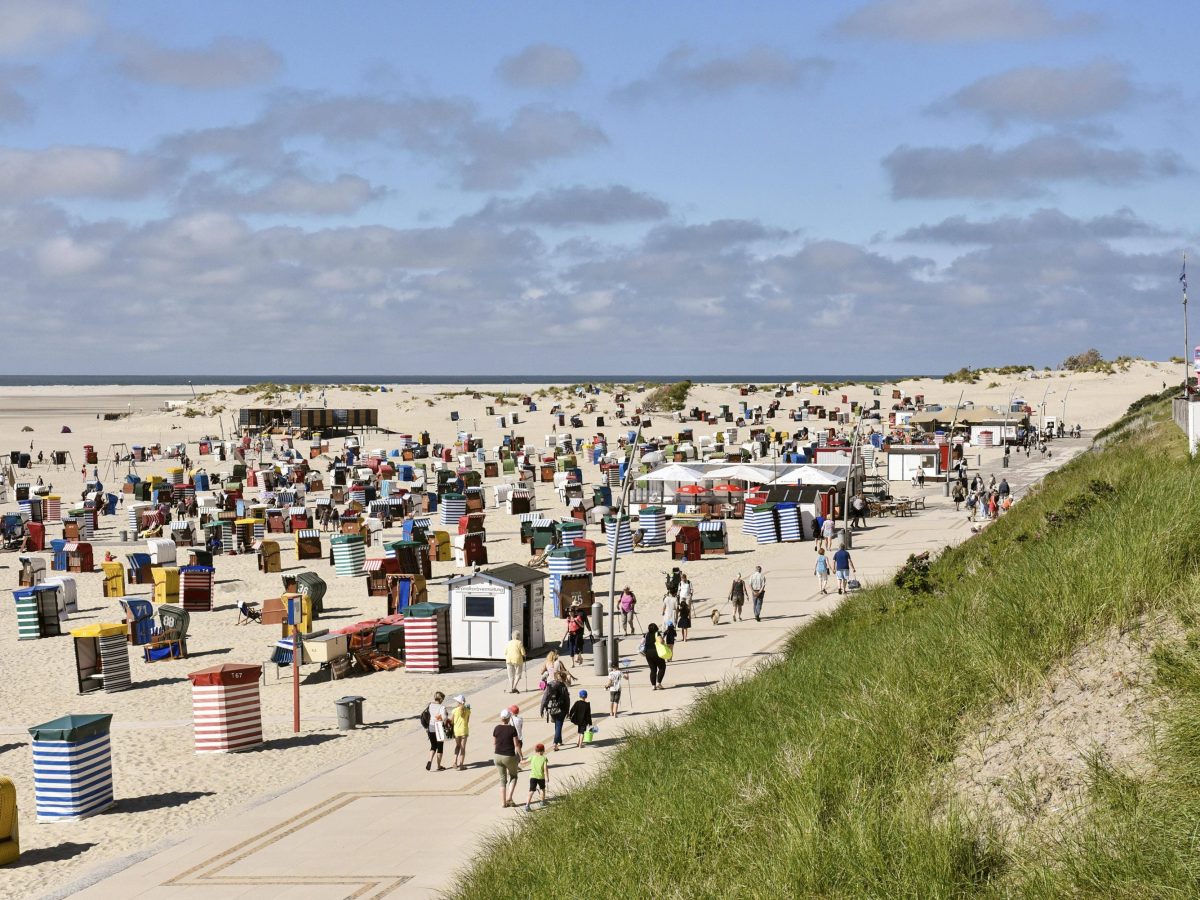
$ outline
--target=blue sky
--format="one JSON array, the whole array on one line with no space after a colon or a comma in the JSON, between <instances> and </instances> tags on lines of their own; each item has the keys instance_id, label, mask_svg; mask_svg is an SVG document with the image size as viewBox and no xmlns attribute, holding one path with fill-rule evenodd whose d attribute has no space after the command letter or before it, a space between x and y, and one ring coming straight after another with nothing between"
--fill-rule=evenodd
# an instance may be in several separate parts
<instances>
[{"instance_id":1,"label":"blue sky","mask_svg":"<svg viewBox=\"0 0 1200 900\"><path fill-rule=\"evenodd\" d=\"M1195 242L1186 198L1195 194L1195 64L1186 46L1200 13L1177 5L998 0L875 0L839 3L503 4L89 3L84 0L0 0L0 324L9 336L0 369L10 373L339 372L366 374L938 372L967 364L1054 363L1085 348L1162 358L1180 352L1177 278L1181 253Z\"/></svg>"}]
</instances>

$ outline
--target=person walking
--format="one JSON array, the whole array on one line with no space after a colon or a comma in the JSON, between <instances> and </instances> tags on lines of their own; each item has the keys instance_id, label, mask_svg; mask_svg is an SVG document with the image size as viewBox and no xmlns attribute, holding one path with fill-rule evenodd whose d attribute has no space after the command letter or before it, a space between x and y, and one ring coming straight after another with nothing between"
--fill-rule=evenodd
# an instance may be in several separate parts
<instances>
[{"instance_id":1,"label":"person walking","mask_svg":"<svg viewBox=\"0 0 1200 900\"><path fill-rule=\"evenodd\" d=\"M614 663L607 680L606 685L609 694L610 704L610 716L615 718L618 715L625 673L620 668L619 660Z\"/></svg>"},{"instance_id":2,"label":"person walking","mask_svg":"<svg viewBox=\"0 0 1200 900\"><path fill-rule=\"evenodd\" d=\"M460 694L453 698L456 704L450 715L450 719L455 745L455 750L453 767L459 770L465 770L466 751L469 734L469 722L471 709L464 695Z\"/></svg>"},{"instance_id":3,"label":"person walking","mask_svg":"<svg viewBox=\"0 0 1200 900\"><path fill-rule=\"evenodd\" d=\"M832 545L835 531L835 518L833 514L825 518L822 524L822 529L821 533L822 539L822 545L827 551L832 549Z\"/></svg>"},{"instance_id":4,"label":"person walking","mask_svg":"<svg viewBox=\"0 0 1200 900\"><path fill-rule=\"evenodd\" d=\"M531 805L535 792L541 792L540 808L545 808L547 804L547 791L549 762L545 754L545 744L538 743L534 748L534 752L530 757L530 771L529 794L524 808L527 812L531 811Z\"/></svg>"},{"instance_id":5,"label":"person walking","mask_svg":"<svg viewBox=\"0 0 1200 900\"><path fill-rule=\"evenodd\" d=\"M622 617L623 630L626 635L631 635L635 632L634 625L634 618L636 611L636 596L626 584L619 599L618 604Z\"/></svg>"},{"instance_id":6,"label":"person walking","mask_svg":"<svg viewBox=\"0 0 1200 900\"><path fill-rule=\"evenodd\" d=\"M1011 489L1005 476L1000 482L997 489L1001 500L1006 499L1011 494Z\"/></svg>"},{"instance_id":7,"label":"person walking","mask_svg":"<svg viewBox=\"0 0 1200 900\"><path fill-rule=\"evenodd\" d=\"M560 673L549 687L547 693L546 710L554 725L553 749L557 751L562 746L562 731L570 706L570 698L565 676Z\"/></svg>"},{"instance_id":8,"label":"person walking","mask_svg":"<svg viewBox=\"0 0 1200 900\"><path fill-rule=\"evenodd\" d=\"M680 603L685 602L691 603L693 595L693 586L686 574L682 574L677 592L677 599ZM678 621L678 610L676 616L676 621Z\"/></svg>"},{"instance_id":9,"label":"person walking","mask_svg":"<svg viewBox=\"0 0 1200 900\"><path fill-rule=\"evenodd\" d=\"M817 577L821 594L827 594L830 571L828 558L823 549L818 549L817 554L816 561L814 569L814 573Z\"/></svg>"},{"instance_id":10,"label":"person walking","mask_svg":"<svg viewBox=\"0 0 1200 900\"><path fill-rule=\"evenodd\" d=\"M432 769L432 765L436 760L438 772L445 770L442 761L448 723L446 709L444 705L445 695L439 691L433 695L433 700L422 715L421 719L427 731L430 748L430 755L425 767L427 771Z\"/></svg>"},{"instance_id":11,"label":"person walking","mask_svg":"<svg viewBox=\"0 0 1200 900\"><path fill-rule=\"evenodd\" d=\"M568 718L577 729L577 738L576 749L582 748L585 734L592 725L592 713L587 690L580 690L579 697L571 707Z\"/></svg>"},{"instance_id":12,"label":"person walking","mask_svg":"<svg viewBox=\"0 0 1200 900\"><path fill-rule=\"evenodd\" d=\"M573 606L569 612L564 639L567 645L568 654L576 665L582 665L585 629L587 628L587 621L578 607Z\"/></svg>"},{"instance_id":13,"label":"person walking","mask_svg":"<svg viewBox=\"0 0 1200 900\"><path fill-rule=\"evenodd\" d=\"M952 491L952 498L955 505L956 513L960 510L961 505L966 498L966 491L961 481L960 482L956 482Z\"/></svg>"},{"instance_id":14,"label":"person walking","mask_svg":"<svg viewBox=\"0 0 1200 900\"><path fill-rule=\"evenodd\" d=\"M688 632L692 625L692 606L690 601L681 599L678 609L677 625L681 638L685 643L688 639Z\"/></svg>"},{"instance_id":15,"label":"person walking","mask_svg":"<svg viewBox=\"0 0 1200 900\"><path fill-rule=\"evenodd\" d=\"M849 593L849 582L851 573L857 573L849 551L844 546L833 554L833 558L838 585L838 594Z\"/></svg>"},{"instance_id":16,"label":"person walking","mask_svg":"<svg viewBox=\"0 0 1200 900\"><path fill-rule=\"evenodd\" d=\"M519 693L519 684L526 660L525 648L520 638L520 630L512 630L511 639L506 646L505 657L510 686L509 693Z\"/></svg>"},{"instance_id":17,"label":"person walking","mask_svg":"<svg viewBox=\"0 0 1200 900\"><path fill-rule=\"evenodd\" d=\"M975 522L978 504L979 502L977 493L973 492L966 498L966 503L968 518L969 522Z\"/></svg>"},{"instance_id":18,"label":"person walking","mask_svg":"<svg viewBox=\"0 0 1200 900\"><path fill-rule=\"evenodd\" d=\"M659 690L663 688L662 682L665 677L666 669L666 662L659 653L659 646L661 638L657 624L651 622L643 639L643 653L648 664L651 684L653 690Z\"/></svg>"},{"instance_id":19,"label":"person walking","mask_svg":"<svg viewBox=\"0 0 1200 900\"><path fill-rule=\"evenodd\" d=\"M674 593L669 592L663 597L662 606L662 617L663 621L674 621L677 609L678 599Z\"/></svg>"},{"instance_id":20,"label":"person walking","mask_svg":"<svg viewBox=\"0 0 1200 900\"><path fill-rule=\"evenodd\" d=\"M765 596L766 579L762 572L761 566L757 566L749 581L752 596L754 617L756 621L761 621L761 616L762 608ZM833 520L830 518L827 522L827 524Z\"/></svg>"},{"instance_id":21,"label":"person walking","mask_svg":"<svg viewBox=\"0 0 1200 900\"><path fill-rule=\"evenodd\" d=\"M742 619L742 612L746 596L746 585L739 572L734 579L731 585L728 599L732 606L733 610L733 621L738 621Z\"/></svg>"},{"instance_id":22,"label":"person walking","mask_svg":"<svg viewBox=\"0 0 1200 900\"><path fill-rule=\"evenodd\" d=\"M520 715L520 707L515 704L508 707L510 714L510 722L517 731L519 740L524 742L523 727L523 719Z\"/></svg>"},{"instance_id":23,"label":"person walking","mask_svg":"<svg viewBox=\"0 0 1200 900\"><path fill-rule=\"evenodd\" d=\"M493 731L494 749L493 761L498 773L501 788L502 808L514 806L513 799L517 783L522 752L522 746L515 727L511 723L511 714L507 708L500 711L500 724L496 725Z\"/></svg>"},{"instance_id":24,"label":"person walking","mask_svg":"<svg viewBox=\"0 0 1200 900\"><path fill-rule=\"evenodd\" d=\"M851 519L850 524L851 528L865 527L865 518L867 510L867 506L865 498L861 491L851 499L850 504Z\"/></svg>"}]
</instances>

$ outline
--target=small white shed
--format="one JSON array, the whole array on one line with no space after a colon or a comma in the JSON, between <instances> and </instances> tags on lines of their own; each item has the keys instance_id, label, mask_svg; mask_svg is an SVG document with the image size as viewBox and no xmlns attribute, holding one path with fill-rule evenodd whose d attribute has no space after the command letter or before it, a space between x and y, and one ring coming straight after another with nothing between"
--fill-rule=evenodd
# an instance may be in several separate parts
<instances>
[{"instance_id":1,"label":"small white shed","mask_svg":"<svg viewBox=\"0 0 1200 900\"><path fill-rule=\"evenodd\" d=\"M518 564L507 564L453 578L447 582L451 611L451 639L452 653L455 658L480 659L503 659L506 646L515 630L527 648L534 651L545 643L543 622L546 573Z\"/></svg>"},{"instance_id":2,"label":"small white shed","mask_svg":"<svg viewBox=\"0 0 1200 900\"><path fill-rule=\"evenodd\" d=\"M894 445L889 449L887 458L888 480L892 482L910 481L916 473L919 467L923 469L925 475L931 477L941 474L939 448L934 445Z\"/></svg>"}]
</instances>

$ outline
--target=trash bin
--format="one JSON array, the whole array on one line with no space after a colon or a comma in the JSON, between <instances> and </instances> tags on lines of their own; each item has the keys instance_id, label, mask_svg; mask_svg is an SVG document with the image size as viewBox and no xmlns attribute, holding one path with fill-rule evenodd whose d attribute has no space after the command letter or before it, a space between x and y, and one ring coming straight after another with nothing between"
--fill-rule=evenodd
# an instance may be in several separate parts
<instances>
[{"instance_id":1,"label":"trash bin","mask_svg":"<svg viewBox=\"0 0 1200 900\"><path fill-rule=\"evenodd\" d=\"M339 731L353 730L356 726L355 706L356 706L354 699L349 697L344 697L335 701L337 720L337 727Z\"/></svg>"},{"instance_id":2,"label":"trash bin","mask_svg":"<svg viewBox=\"0 0 1200 900\"><path fill-rule=\"evenodd\" d=\"M363 703L365 698L361 696L352 695L339 698L338 704L347 703L352 711L352 728L364 725L363 708Z\"/></svg>"}]
</instances>

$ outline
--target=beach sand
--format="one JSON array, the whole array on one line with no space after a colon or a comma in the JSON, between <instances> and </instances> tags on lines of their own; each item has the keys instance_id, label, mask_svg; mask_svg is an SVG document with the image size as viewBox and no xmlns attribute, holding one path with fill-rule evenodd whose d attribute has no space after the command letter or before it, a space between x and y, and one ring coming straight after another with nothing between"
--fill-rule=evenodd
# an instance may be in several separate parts
<instances>
[{"instance_id":1,"label":"beach sand","mask_svg":"<svg viewBox=\"0 0 1200 900\"><path fill-rule=\"evenodd\" d=\"M188 659L145 664L137 648L130 648L134 687L121 693L77 695L70 637L18 642L12 600L0 601L0 773L16 782L20 806L23 864L0 871L0 892L7 896L35 895L77 878L83 870L109 859L152 848L167 837L393 741L397 724L415 716L434 690L466 693L497 676L503 663L465 662L440 677L393 672L301 686L301 734L291 733L292 683L269 670L262 693L265 745L253 752L199 756L193 753L189 672L224 662L263 663L280 634L278 626L235 626L237 600L279 596L280 576L259 574L253 554L217 559L214 612L192 615ZM197 439L230 432L238 406L264 406L255 396L196 384L201 417L163 409L164 402L191 400L190 387L41 387L0 389L0 449L68 450L75 465L19 471L19 480L52 482L66 509L82 492L83 444L93 444L100 454L100 478L113 491L122 479L107 466L110 444L186 443L195 464L226 474L232 465L196 455ZM378 407L383 428L415 434L428 429L434 441L452 442L458 430L470 431L492 449L510 429L537 446L553 431L549 409L557 397L569 414L587 399L543 385L488 385L475 400L462 386L397 386L384 394L329 388L328 407ZM29 726L70 713L111 713L115 792L119 803L113 810L78 823L37 824L34 810ZM976 406L1006 403L1015 386L1030 406L1039 406L1048 389L1046 413L1057 416L1066 396L1065 422L1094 430L1118 418L1130 402L1181 376L1178 364L1136 362L1118 375L1031 373L1018 377L988 377L964 390ZM767 572L811 566L794 543L756 547L735 522L730 529L731 553L688 565L697 590L697 618L723 602L732 576L761 564ZM363 578L336 578L325 560L295 561L291 535L279 535L285 570L313 569L329 583L320 626L335 628L384 613L384 598L368 598ZM649 613L662 595L663 574L672 566L668 552L660 548L621 558L617 585L631 584ZM490 564L529 561L516 518L491 507L491 489L486 523ZM101 597L101 575L78 575L80 611L65 627L123 620L118 601ZM744 399L730 385L697 385L686 404L714 410L722 403L768 404L772 394L760 392ZM620 432L612 393L604 392L582 429L560 429L583 439L603 431L613 443ZM367 723L386 726L340 734L335 727L334 700L349 693L364 696ZM897 385L904 394L954 406L964 386L924 378ZM121 515L103 519L94 543L97 565L108 547L121 560L136 545L115 543L127 520ZM599 542L597 597L607 596L609 561L598 526L588 526L588 536ZM445 578L464 571L444 561L435 564L429 599L446 601ZM873 385L838 388L820 402L839 406L842 393L871 405ZM0 554L0 590L17 587L17 554ZM550 485L537 484L537 505L553 518L565 514ZM392 447L395 439L383 434L366 436L362 448ZM659 414L652 434L670 434L682 426ZM164 474L170 461L138 464L139 475ZM527 415L516 398L538 393L539 411ZM521 423L501 430L488 406L498 415L520 414ZM586 483L598 484L599 470L580 455ZM547 637L556 641L563 629L546 608ZM726 427L688 423L698 437ZM879 386L884 410L891 405L891 384ZM130 413L116 422L96 418L107 411ZM803 393L781 400L785 410L799 406ZM789 431L798 424L777 418L767 423ZM286 394L275 405L297 406L295 394ZM127 592L147 595L149 586L131 585ZM309 391L304 405L319 405L318 395ZM4 512L18 508L11 490ZM417 762L397 756L398 766ZM985 452L985 464L999 457Z\"/></svg>"}]
</instances>

